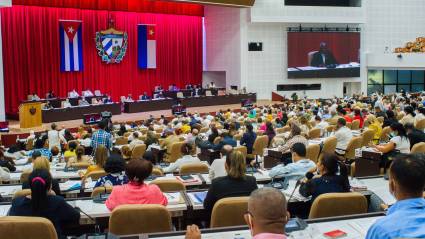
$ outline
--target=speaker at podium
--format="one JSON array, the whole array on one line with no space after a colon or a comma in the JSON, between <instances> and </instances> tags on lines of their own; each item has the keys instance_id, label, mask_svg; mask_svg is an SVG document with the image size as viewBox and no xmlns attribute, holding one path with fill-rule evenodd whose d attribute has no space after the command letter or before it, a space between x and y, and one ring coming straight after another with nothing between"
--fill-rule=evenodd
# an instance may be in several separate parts
<instances>
[{"instance_id":1,"label":"speaker at podium","mask_svg":"<svg viewBox=\"0 0 425 239\"><path fill-rule=\"evenodd\" d=\"M38 127L42 126L42 110L41 112L42 106L42 102L24 102L26 103L22 103L19 107L19 112L20 128L31 128Z\"/></svg>"}]
</instances>

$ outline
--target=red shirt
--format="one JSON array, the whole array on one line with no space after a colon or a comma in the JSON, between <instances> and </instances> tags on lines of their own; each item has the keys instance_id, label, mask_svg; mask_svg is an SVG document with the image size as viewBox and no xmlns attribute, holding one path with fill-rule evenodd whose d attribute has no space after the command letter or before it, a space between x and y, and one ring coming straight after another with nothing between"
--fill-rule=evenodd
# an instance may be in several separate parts
<instances>
[{"instance_id":1,"label":"red shirt","mask_svg":"<svg viewBox=\"0 0 425 239\"><path fill-rule=\"evenodd\" d=\"M159 204L165 206L168 204L168 201L157 185L153 185L143 184L139 185L133 182L124 185L114 186L111 194L105 203L108 209L112 211L115 207L126 204Z\"/></svg>"},{"instance_id":2,"label":"red shirt","mask_svg":"<svg viewBox=\"0 0 425 239\"><path fill-rule=\"evenodd\" d=\"M355 115L353 118L353 120L359 120L360 122L359 126L361 130L362 127L363 129L364 119L359 115Z\"/></svg>"},{"instance_id":3,"label":"red shirt","mask_svg":"<svg viewBox=\"0 0 425 239\"><path fill-rule=\"evenodd\" d=\"M346 115L344 115L344 119L345 119L347 123L351 123L352 122L352 118L350 116Z\"/></svg>"}]
</instances>

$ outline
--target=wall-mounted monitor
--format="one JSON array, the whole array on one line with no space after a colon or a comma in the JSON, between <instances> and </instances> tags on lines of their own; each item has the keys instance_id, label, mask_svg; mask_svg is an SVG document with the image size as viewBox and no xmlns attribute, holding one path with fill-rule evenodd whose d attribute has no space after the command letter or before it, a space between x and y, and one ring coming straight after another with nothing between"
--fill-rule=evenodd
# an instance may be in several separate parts
<instances>
[{"instance_id":1,"label":"wall-mounted monitor","mask_svg":"<svg viewBox=\"0 0 425 239\"><path fill-rule=\"evenodd\" d=\"M360 77L360 32L288 32L288 78L292 79L303 78L333 78Z\"/></svg>"}]
</instances>

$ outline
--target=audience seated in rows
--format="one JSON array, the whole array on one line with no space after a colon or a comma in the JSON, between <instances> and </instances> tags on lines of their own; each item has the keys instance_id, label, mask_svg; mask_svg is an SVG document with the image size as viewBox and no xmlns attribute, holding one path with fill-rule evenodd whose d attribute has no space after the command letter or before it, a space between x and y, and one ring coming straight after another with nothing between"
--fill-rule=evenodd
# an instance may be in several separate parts
<instances>
[{"instance_id":1,"label":"audience seated in rows","mask_svg":"<svg viewBox=\"0 0 425 239\"><path fill-rule=\"evenodd\" d=\"M132 159L125 167L125 172L129 180L129 184L119 185L114 187L111 194L107 200L106 203L107 208L112 211L115 208L120 205L129 204L160 204L166 206L168 202L167 198L163 194L157 185L151 184L147 184L143 181L151 175L153 167L152 163L146 160L142 159Z\"/></svg>"},{"instance_id":2,"label":"audience seated in rows","mask_svg":"<svg viewBox=\"0 0 425 239\"><path fill-rule=\"evenodd\" d=\"M203 203L205 209L209 214L211 213L215 203L219 200L227 197L248 196L253 191L257 188L256 177L246 175L246 164L245 159L242 153L238 151L233 151L226 160L225 168L227 172L227 176L216 178L213 180Z\"/></svg>"}]
</instances>

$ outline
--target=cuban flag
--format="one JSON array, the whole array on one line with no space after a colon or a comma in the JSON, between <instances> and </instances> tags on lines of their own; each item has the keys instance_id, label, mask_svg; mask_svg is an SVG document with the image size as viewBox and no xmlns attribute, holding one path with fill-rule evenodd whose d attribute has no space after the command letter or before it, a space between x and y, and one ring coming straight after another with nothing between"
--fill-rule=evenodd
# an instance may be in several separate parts
<instances>
[{"instance_id":1,"label":"cuban flag","mask_svg":"<svg viewBox=\"0 0 425 239\"><path fill-rule=\"evenodd\" d=\"M61 71L67 72L72 71L83 71L83 61L82 38L82 22L73 20L59 20L59 36L60 40L61 62Z\"/></svg>"},{"instance_id":2,"label":"cuban flag","mask_svg":"<svg viewBox=\"0 0 425 239\"><path fill-rule=\"evenodd\" d=\"M142 24L138 26L138 64L141 69L156 69L156 38L155 25L148 25Z\"/></svg>"}]
</instances>

